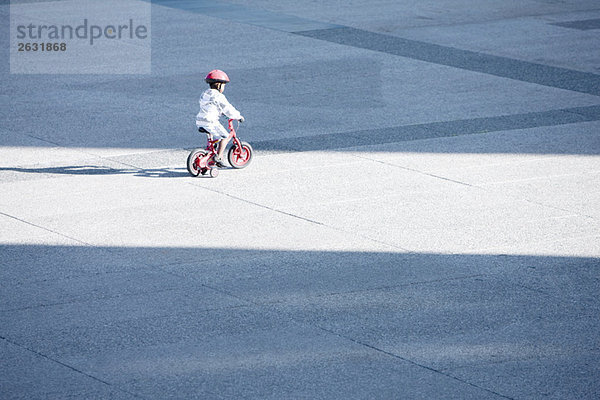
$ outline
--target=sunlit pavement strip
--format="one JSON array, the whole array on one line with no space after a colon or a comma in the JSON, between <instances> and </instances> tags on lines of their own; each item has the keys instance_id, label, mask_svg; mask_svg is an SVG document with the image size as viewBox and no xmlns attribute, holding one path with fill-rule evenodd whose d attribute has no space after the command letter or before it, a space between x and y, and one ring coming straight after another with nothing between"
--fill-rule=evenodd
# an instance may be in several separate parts
<instances>
[{"instance_id":1,"label":"sunlit pavement strip","mask_svg":"<svg viewBox=\"0 0 600 400\"><path fill-rule=\"evenodd\" d=\"M324 15L325 23L308 19L300 4L262 0L259 7L221 2L161 1L153 5L154 64L161 67L153 76L3 76L11 111L0 112L6 122L0 130L0 398L342 398L458 398L463 399L598 398L600 287L600 153L597 74L578 74L576 65L561 67L459 51L446 45L436 57L433 45L417 39L406 41L349 25L354 2L339 13ZM249 118L239 132L258 150L252 164L243 170L224 169L217 179L189 177L184 164L191 144L203 142L192 130L198 89L190 81L217 62L238 78L226 94ZM240 50L200 60L210 49L202 39L218 34L225 43L239 42ZM564 18L554 10L549 28L593 32L553 24L576 20L564 4ZM303 67L322 63L330 69L315 76L316 87L305 81ZM373 88L355 79L374 65L382 78ZM404 6L385 2L374 26L383 22ZM263 99L264 85L255 75L267 69L271 98ZM373 107L346 97L363 92ZM411 12L429 15L427 5L415 4ZM421 111L407 120L403 106ZM495 13L479 6L482 21ZM502 74L492 74L500 64L511 67ZM442 82L423 80L423 70ZM517 20L528 30L529 16ZM464 65L455 65L461 55L467 55ZM492 63L481 69L473 60ZM545 76L529 79L532 70ZM295 89L302 101L291 101Z\"/></svg>"}]
</instances>

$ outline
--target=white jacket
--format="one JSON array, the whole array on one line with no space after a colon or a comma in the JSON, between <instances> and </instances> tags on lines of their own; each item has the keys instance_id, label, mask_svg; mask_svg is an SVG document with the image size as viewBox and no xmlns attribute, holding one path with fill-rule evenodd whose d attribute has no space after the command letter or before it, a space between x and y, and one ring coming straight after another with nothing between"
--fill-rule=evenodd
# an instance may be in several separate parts
<instances>
[{"instance_id":1,"label":"white jacket","mask_svg":"<svg viewBox=\"0 0 600 400\"><path fill-rule=\"evenodd\" d=\"M198 127L202 126L218 124L220 115L224 115L231 119L240 119L241 115L239 111L233 107L222 93L215 89L207 89L200 97L199 103L200 105L200 110L196 117L196 124Z\"/></svg>"}]
</instances>

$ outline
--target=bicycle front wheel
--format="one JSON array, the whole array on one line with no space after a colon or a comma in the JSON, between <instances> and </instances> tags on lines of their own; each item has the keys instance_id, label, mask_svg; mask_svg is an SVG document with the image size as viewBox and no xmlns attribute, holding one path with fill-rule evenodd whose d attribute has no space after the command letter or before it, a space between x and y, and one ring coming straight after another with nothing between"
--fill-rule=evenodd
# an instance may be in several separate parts
<instances>
[{"instance_id":1,"label":"bicycle front wheel","mask_svg":"<svg viewBox=\"0 0 600 400\"><path fill-rule=\"evenodd\" d=\"M251 162L253 155L253 150L250 144L246 142L242 141L240 146L235 145L230 148L228 154L228 160L230 164L233 168L238 169L244 168Z\"/></svg>"}]
</instances>

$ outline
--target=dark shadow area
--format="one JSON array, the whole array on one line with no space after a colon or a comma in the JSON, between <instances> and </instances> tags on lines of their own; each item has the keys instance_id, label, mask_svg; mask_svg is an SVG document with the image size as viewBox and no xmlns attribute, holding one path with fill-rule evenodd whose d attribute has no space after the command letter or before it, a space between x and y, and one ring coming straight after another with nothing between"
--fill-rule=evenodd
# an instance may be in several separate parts
<instances>
[{"instance_id":1,"label":"dark shadow area","mask_svg":"<svg viewBox=\"0 0 600 400\"><path fill-rule=\"evenodd\" d=\"M347 27L291 31L298 40L326 41L347 46L350 51L335 59L321 57L283 65L270 65L266 68L251 64L228 70L236 80L227 90L236 106L241 102L261 117L253 125L249 117L247 140L252 143L257 151L284 152L345 149L360 146L403 143L429 139L546 127L555 127L600 120L600 106L564 108L538 112L454 120L395 126L379 129L365 129L369 124L338 133L335 120L343 117L345 111L376 110L386 104L382 73L390 66L368 52L356 53L357 48L385 53L386 57L403 57L516 80L598 96L600 92L600 75L474 52ZM183 73L167 70L151 76L72 75L11 75L4 71L0 93L5 96L0 146L38 146L148 148L173 148L189 146L194 139L194 120L198 96L205 87L202 78L205 71ZM222 2L162 0L154 3L177 9L260 26L286 16L253 7ZM591 139L582 144L569 142L569 136L559 143L537 143L521 150L497 141L463 152L488 153L576 154L600 155L600 138ZM324 133L308 136L301 124L286 126L287 121L266 120L264 109L282 109L282 105L289 106L288 118L310 124L314 115L318 115L310 131ZM441 120L434 105L428 110L416 110L428 114L417 120ZM427 148L427 152L460 153L464 150ZM265 131L273 137L292 135L288 138L261 140ZM501 114L502 110L489 110L476 115ZM329 110L333 117L323 124ZM156 22L157 30L168 22ZM399 151L387 148L368 151ZM412 146L411 151L418 152L418 146ZM159 48L155 54L161 54L165 49ZM8 43L3 49L8 55ZM554 107L547 103L543 109ZM269 82L267 91L264 82Z\"/></svg>"},{"instance_id":2,"label":"dark shadow area","mask_svg":"<svg viewBox=\"0 0 600 400\"><path fill-rule=\"evenodd\" d=\"M232 397L275 398L370 398L385 393L388 398L522 398L567 393L576 398L594 398L598 390L598 355L600 262L598 258L503 255L250 250L219 248L125 247L29 245L0 245L0 347L1 398L82 397L93 388L95 398L110 397L109 390L154 400L176 393L183 398L211 397L212 392Z\"/></svg>"}]
</instances>

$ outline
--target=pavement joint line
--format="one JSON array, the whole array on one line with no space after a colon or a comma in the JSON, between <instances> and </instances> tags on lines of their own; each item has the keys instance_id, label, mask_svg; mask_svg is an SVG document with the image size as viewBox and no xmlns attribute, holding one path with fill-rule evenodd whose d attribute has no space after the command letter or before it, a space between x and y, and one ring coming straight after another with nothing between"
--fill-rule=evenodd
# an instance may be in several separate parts
<instances>
[{"instance_id":1,"label":"pavement joint line","mask_svg":"<svg viewBox=\"0 0 600 400\"><path fill-rule=\"evenodd\" d=\"M233 199L265 209L298 219L311 223L322 226L326 226L326 225L318 221L307 218L290 213L271 207L258 203L245 199L235 196L225 192L214 189L208 188L208 187L192 183L187 183L192 186L201 188L208 191L229 197Z\"/></svg>"},{"instance_id":2,"label":"pavement joint line","mask_svg":"<svg viewBox=\"0 0 600 400\"><path fill-rule=\"evenodd\" d=\"M379 348L373 345L371 345L360 340L338 333L333 330L318 325L308 324L310 325L341 338L345 339L364 347L368 348L377 352L403 361L418 367L457 381L463 384L465 384L506 399L515 400L514 398L507 396L460 378L454 376L440 369L433 368L397 354Z\"/></svg>"},{"instance_id":3,"label":"pavement joint line","mask_svg":"<svg viewBox=\"0 0 600 400\"><path fill-rule=\"evenodd\" d=\"M560 211L576 215L587 219L592 219L590 220L596 221L596 217L587 214L572 210L566 209L559 207L547 204L537 201L526 198L520 198L521 201L527 202L535 205ZM514 197L515 199L519 199L518 197Z\"/></svg>"},{"instance_id":4,"label":"pavement joint line","mask_svg":"<svg viewBox=\"0 0 600 400\"><path fill-rule=\"evenodd\" d=\"M566 209L548 204L542 203L542 202L523 197L518 197L514 195L507 195L514 200L528 203L547 208L569 213L569 215L574 215L595 221L596 221L596 217L573 210ZM494 194L498 193L498 189L491 188L486 184L482 186L476 185L470 185L474 188L479 189L487 193ZM506 196L506 193L502 193Z\"/></svg>"},{"instance_id":5,"label":"pavement joint line","mask_svg":"<svg viewBox=\"0 0 600 400\"><path fill-rule=\"evenodd\" d=\"M65 147L55 142L42 138L29 134L25 134L23 135L28 136L34 139L36 139L53 145L57 147Z\"/></svg>"},{"instance_id":6,"label":"pavement joint line","mask_svg":"<svg viewBox=\"0 0 600 400\"><path fill-rule=\"evenodd\" d=\"M32 349L26 346L13 341L3 336L0 336L0 339L10 344L28 352L32 353L53 363L60 365L69 369L79 374L110 387L119 391L140 399L144 399L146 398L139 395L125 390L109 382L92 375L63 362L42 353L38 351Z\"/></svg>"},{"instance_id":7,"label":"pavement joint line","mask_svg":"<svg viewBox=\"0 0 600 400\"><path fill-rule=\"evenodd\" d=\"M512 195L508 196L514 200L528 203L545 208L553 209L559 211L565 212L569 214L569 216L577 216L596 221L595 217L584 213L555 206L538 201L523 197L523 198ZM472 187L483 191L487 193L493 194L497 193L497 189L492 189L485 186L487 185L482 186L476 185L471 185ZM560 217L565 217L564 215Z\"/></svg>"},{"instance_id":8,"label":"pavement joint line","mask_svg":"<svg viewBox=\"0 0 600 400\"><path fill-rule=\"evenodd\" d=\"M469 187L493 194L496 191L489 188L485 185L483 186L470 184L441 176L394 164L387 162L385 162L367 157L358 155L352 155L352 156L365 159L406 170L443 180L448 181ZM582 217L596 221L596 217L575 211L562 208L525 198L513 197L514 200L516 200L530 203L541 207L553 209Z\"/></svg>"},{"instance_id":9,"label":"pavement joint line","mask_svg":"<svg viewBox=\"0 0 600 400\"><path fill-rule=\"evenodd\" d=\"M350 232L334 226L328 225L324 223L283 211L275 208L264 205L232 195L231 194L192 183L188 183L191 185L197 187L222 195L265 209L314 224L328 228L342 233L349 234L383 245L390 247L397 250L401 250L406 252L410 252L410 250L402 247L363 235L357 235L356 233Z\"/></svg>"},{"instance_id":10,"label":"pavement joint line","mask_svg":"<svg viewBox=\"0 0 600 400\"><path fill-rule=\"evenodd\" d=\"M205 283L198 282L200 286L216 292L227 296L243 302L248 304L225 307L216 308L213 310L229 309L236 308L240 308L252 306L260 306L261 304L251 300L234 294L230 292L220 288L213 286L209 285ZM177 272L168 270L164 270L160 269L165 273L178 278L185 279L185 275L178 274ZM206 310L201 311L214 311L211 309Z\"/></svg>"},{"instance_id":11,"label":"pavement joint line","mask_svg":"<svg viewBox=\"0 0 600 400\"><path fill-rule=\"evenodd\" d=\"M132 173L137 172L144 172L148 170L148 169L141 168L136 166L132 164L126 163L122 161L116 160L111 157L104 157L85 152L81 152L84 154L88 154L96 157L100 159L100 160L112 162L128 167L133 169ZM150 154L148 153L142 153L145 154ZM167 151L169 150L165 150L163 151ZM108 167L111 169L113 168Z\"/></svg>"},{"instance_id":12,"label":"pavement joint line","mask_svg":"<svg viewBox=\"0 0 600 400\"><path fill-rule=\"evenodd\" d=\"M351 156L368 160L378 163L417 173L439 179L455 183L461 185L469 187L473 187L478 188L477 186L456 180L418 170L411 168L395 164L363 156L352 154Z\"/></svg>"},{"instance_id":13,"label":"pavement joint line","mask_svg":"<svg viewBox=\"0 0 600 400\"><path fill-rule=\"evenodd\" d=\"M46 231L77 242L87 246L94 247L93 245L82 240L74 238L69 236L53 230L27 221L23 219L7 214L1 211L0 210L0 215L16 220L20 222Z\"/></svg>"}]
</instances>

